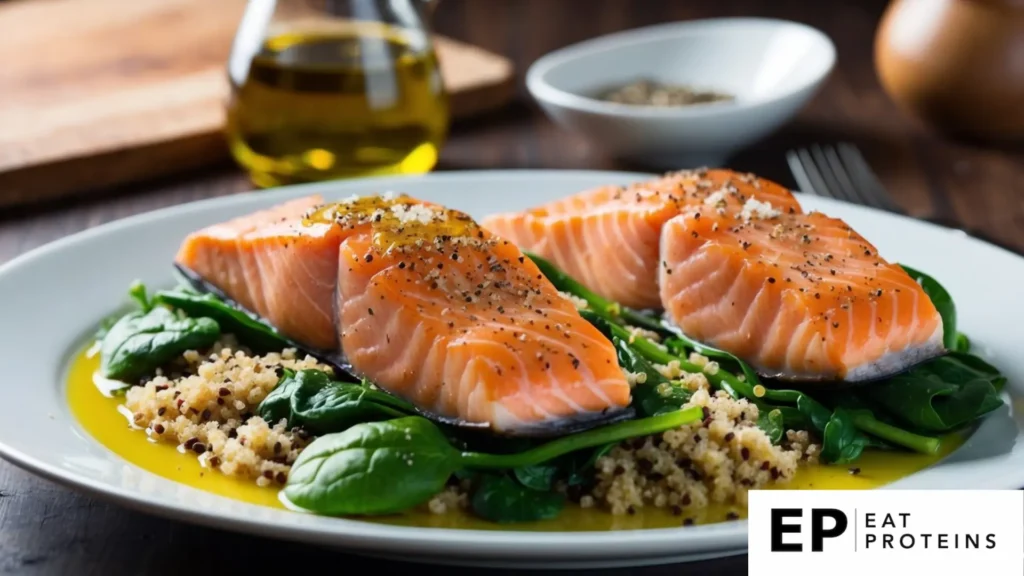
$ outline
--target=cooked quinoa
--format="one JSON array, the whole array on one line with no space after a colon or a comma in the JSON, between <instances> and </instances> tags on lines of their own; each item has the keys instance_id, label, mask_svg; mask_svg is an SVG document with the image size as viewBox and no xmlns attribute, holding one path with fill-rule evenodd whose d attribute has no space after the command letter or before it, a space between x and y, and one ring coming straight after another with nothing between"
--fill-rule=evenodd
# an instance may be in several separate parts
<instances>
[{"instance_id":1,"label":"cooked quinoa","mask_svg":"<svg viewBox=\"0 0 1024 576\"><path fill-rule=\"evenodd\" d=\"M589 304L586 300L568 292L560 291L559 295L573 304L579 310L584 310L588 308Z\"/></svg>"},{"instance_id":2,"label":"cooked quinoa","mask_svg":"<svg viewBox=\"0 0 1024 576\"><path fill-rule=\"evenodd\" d=\"M788 431L782 446L775 446L757 425L758 408L744 399L736 400L723 391L713 392L705 374L715 374L719 365L696 353L688 360L702 368L703 373L685 373L676 361L656 368L676 385L694 392L686 407L703 406L704 421L659 434L625 441L596 462L594 483L585 491L572 494L583 508L602 507L616 514L630 514L646 506L668 508L678 514L714 503L746 505L747 491L791 479L801 462L816 463L820 448L805 431ZM226 335L206 356L192 350L154 377L127 391L125 406L131 413L134 424L156 440L177 445L180 451L193 451L203 465L230 476L252 479L260 486L283 485L297 456L314 438L301 428L289 429L285 420L272 424L255 415L257 406L277 384L284 368L332 370L309 355L299 359L294 348L257 357ZM423 507L433 514L445 514L469 507L470 481L455 479ZM627 374L632 385L642 384L647 375Z\"/></svg>"},{"instance_id":3,"label":"cooked quinoa","mask_svg":"<svg viewBox=\"0 0 1024 576\"><path fill-rule=\"evenodd\" d=\"M160 375L127 391L125 406L131 413L134 424L144 429L151 438L178 445L180 450L197 453L202 464L228 475L254 479L261 487L274 483L283 484L298 453L313 439L302 429L288 429L285 422L269 423L254 414L258 405L278 383L282 368L331 370L310 356L298 358L294 349L255 357L238 347L234 340L227 337L214 346L209 355L204 357L195 351L186 352L170 376Z\"/></svg>"},{"instance_id":4,"label":"cooked quinoa","mask_svg":"<svg viewBox=\"0 0 1024 576\"><path fill-rule=\"evenodd\" d=\"M775 446L757 425L758 408L744 399L736 400L723 391L712 392L703 374L689 374L682 382L695 391L685 407L699 406L705 409L703 421L659 434L623 442L596 462L596 485L579 500L582 507L603 506L615 514L631 514L644 507L669 508L676 514L682 514L688 509L702 508L712 503L746 505L748 490L790 481L801 462L816 463L819 447L811 442L806 432L788 432L783 446Z\"/></svg>"},{"instance_id":5,"label":"cooked quinoa","mask_svg":"<svg viewBox=\"0 0 1024 576\"><path fill-rule=\"evenodd\" d=\"M468 480L453 480L446 488L429 500L425 509L434 514L444 514L455 511L465 509L469 507L469 491L472 483Z\"/></svg>"}]
</instances>

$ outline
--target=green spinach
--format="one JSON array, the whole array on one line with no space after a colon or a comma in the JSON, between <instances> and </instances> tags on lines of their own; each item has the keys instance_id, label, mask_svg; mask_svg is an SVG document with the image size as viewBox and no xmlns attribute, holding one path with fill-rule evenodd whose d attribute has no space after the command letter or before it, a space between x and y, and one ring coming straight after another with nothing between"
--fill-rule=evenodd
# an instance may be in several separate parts
<instances>
[{"instance_id":1,"label":"green spinach","mask_svg":"<svg viewBox=\"0 0 1024 576\"><path fill-rule=\"evenodd\" d=\"M724 390L736 399L745 398L758 407L761 412L768 412L776 408L781 410L786 426L792 428L803 422L803 418L794 408L770 406L755 393L755 389L764 389L753 382L739 379L723 368L712 374L704 371L704 368L670 352L668 347L658 345L641 336L632 335L626 328L610 322L594 313L584 310L580 314L614 342L630 342L627 348L645 361L668 365L672 361L678 362L683 371L691 373L703 373L713 387ZM634 387L633 395L639 394L641 403L651 395L651 391ZM654 399L652 406L655 410L658 400ZM617 348L622 363L621 349Z\"/></svg>"},{"instance_id":2,"label":"green spinach","mask_svg":"<svg viewBox=\"0 0 1024 576\"><path fill-rule=\"evenodd\" d=\"M748 385L753 386L761 383L760 377L749 364L743 361L733 354L701 343L688 337L680 331L675 331L673 337L666 341L666 345L681 355L691 350L709 358L726 361L740 368Z\"/></svg>"},{"instance_id":3,"label":"green spinach","mask_svg":"<svg viewBox=\"0 0 1024 576\"><path fill-rule=\"evenodd\" d=\"M628 342L631 349L649 362L666 365L674 361L679 362L680 367L683 371L691 373L703 373L714 387L724 389L735 398L745 398L757 400L754 390L754 384L740 380L734 375L725 370L720 370L713 374L705 372L703 368L691 362L687 359L669 352L667 347L657 344L641 336L631 334L629 330L622 326L611 322L591 312L585 310L580 312L582 317L590 322L610 339L616 338Z\"/></svg>"},{"instance_id":4,"label":"green spinach","mask_svg":"<svg viewBox=\"0 0 1024 576\"><path fill-rule=\"evenodd\" d=\"M971 349L971 344L969 338L963 333L958 332L955 344L952 350L953 352L969 353Z\"/></svg>"},{"instance_id":5,"label":"green spinach","mask_svg":"<svg viewBox=\"0 0 1024 576\"><path fill-rule=\"evenodd\" d=\"M520 467L513 469L513 474L520 484L532 490L539 491L550 491L554 482L560 471L559 461L555 460L550 462L531 466Z\"/></svg>"},{"instance_id":6,"label":"green spinach","mask_svg":"<svg viewBox=\"0 0 1024 576\"><path fill-rule=\"evenodd\" d=\"M632 389L632 405L641 416L652 416L678 410L690 399L691 393L686 389L674 384L655 369L653 365L632 349L627 341L614 336L612 340L616 349L620 366L625 370L637 374L643 374L646 379L643 383L638 382Z\"/></svg>"},{"instance_id":7,"label":"green spinach","mask_svg":"<svg viewBox=\"0 0 1024 576\"><path fill-rule=\"evenodd\" d=\"M592 471L597 460L609 452L617 443L613 442L592 449L580 450L538 465L515 468L513 474L519 482L528 488L541 491L550 491L555 480L564 480L569 487L584 484L592 478Z\"/></svg>"},{"instance_id":8,"label":"green spinach","mask_svg":"<svg viewBox=\"0 0 1024 576\"><path fill-rule=\"evenodd\" d=\"M776 408L771 410L760 411L758 417L757 426L764 431L773 444L778 444L782 439L785 429L785 425L782 411Z\"/></svg>"},{"instance_id":9,"label":"green spinach","mask_svg":"<svg viewBox=\"0 0 1024 576\"><path fill-rule=\"evenodd\" d=\"M224 332L234 334L240 342L259 353L278 351L290 347L291 343L273 328L243 311L231 306L213 294L201 294L180 289L161 291L154 296L154 301L181 310L190 317L206 317L217 321Z\"/></svg>"},{"instance_id":10,"label":"green spinach","mask_svg":"<svg viewBox=\"0 0 1024 576\"><path fill-rule=\"evenodd\" d=\"M745 398L757 406L760 414L778 410L783 418L783 427L789 429L811 429L823 435L834 411L806 393L794 390L770 389L754 381L741 380L726 370L720 369L714 374L703 372L711 384L726 391L735 398ZM924 436L884 424L870 415L862 415L852 420L858 429L871 434L884 434L881 439L922 453L934 453L938 448L938 439ZM665 364L677 360L684 371L696 373L702 372L702 368L640 336L633 336L630 348L644 358L652 362ZM631 335L627 329L584 311L582 315L610 338L629 341ZM759 416L758 425L771 436L782 438L771 420ZM704 347L704 351L721 352L723 360L729 357L747 372L750 368L737 358L727 353ZM849 433L838 424L832 427L833 434L839 431ZM874 440L859 437L858 442L870 445ZM851 419L841 419L843 426Z\"/></svg>"},{"instance_id":11,"label":"green spinach","mask_svg":"<svg viewBox=\"0 0 1024 576\"><path fill-rule=\"evenodd\" d=\"M148 297L146 286L140 281L135 281L129 288L129 295L131 299L135 301L143 312L149 312L157 304Z\"/></svg>"},{"instance_id":12,"label":"green spinach","mask_svg":"<svg viewBox=\"0 0 1024 576\"><path fill-rule=\"evenodd\" d=\"M451 475L466 468L477 469L506 470L537 465L576 451L617 442L632 437L654 434L700 420L703 411L697 407L649 418L628 421L560 438L516 454L490 454L474 452L461 452L453 447L437 426L423 417L411 416L380 422L359 423L343 432L321 436L303 451L295 463L284 490L285 497L296 506L319 513L337 515L385 514L400 511L421 503L442 489Z\"/></svg>"},{"instance_id":13,"label":"green spinach","mask_svg":"<svg viewBox=\"0 0 1024 576\"><path fill-rule=\"evenodd\" d=\"M202 349L210 346L219 338L220 330L217 322L208 318L179 318L171 311L163 307L155 307L147 312L138 311L123 315L104 336L100 346L100 372L104 377L127 382L134 382L189 350Z\"/></svg>"},{"instance_id":14,"label":"green spinach","mask_svg":"<svg viewBox=\"0 0 1024 576\"><path fill-rule=\"evenodd\" d=\"M451 446L435 425L421 417L407 417L394 420L358 424L343 432L321 436L303 450L294 464L283 492L285 497L294 505L320 514L337 515L372 515L396 513L423 503L442 489L450 476L461 467L460 453Z\"/></svg>"},{"instance_id":15,"label":"green spinach","mask_svg":"<svg viewBox=\"0 0 1024 576\"><path fill-rule=\"evenodd\" d=\"M936 433L948 432L960 428L1005 404L999 395L1006 379L994 368L975 356L958 353L951 353L920 365L909 371L863 389L864 396L884 409L899 421L924 431Z\"/></svg>"},{"instance_id":16,"label":"green spinach","mask_svg":"<svg viewBox=\"0 0 1024 576\"><path fill-rule=\"evenodd\" d=\"M521 522L542 520L557 517L564 506L564 497L560 494L548 491L539 491L520 484L503 475L485 475L475 489L471 502L473 511L482 518L499 523Z\"/></svg>"},{"instance_id":17,"label":"green spinach","mask_svg":"<svg viewBox=\"0 0 1024 576\"><path fill-rule=\"evenodd\" d=\"M826 462L836 464L848 463L857 459L868 444L868 438L859 431L854 422L853 415L843 408L838 408L832 412L828 421L824 427L822 438L821 459Z\"/></svg>"},{"instance_id":18,"label":"green spinach","mask_svg":"<svg viewBox=\"0 0 1024 576\"><path fill-rule=\"evenodd\" d=\"M327 373L319 370L304 370L296 372L287 369L276 387L260 404L257 411L267 422L275 423L285 418L290 426L301 426L317 434L340 432L357 423L404 417L414 413L413 407L403 400L360 384L333 381Z\"/></svg>"},{"instance_id":19,"label":"green spinach","mask_svg":"<svg viewBox=\"0 0 1024 576\"><path fill-rule=\"evenodd\" d=\"M845 407L853 404L841 401L835 402L831 408L824 403L805 393L792 390L769 390L758 388L766 397L782 401L795 401L796 409L803 418L803 423L796 425L797 419L787 419L786 426L793 429L812 429L822 437L822 460L829 463L843 463L851 461L846 458L857 458L864 447L882 445L882 441L930 455L938 451L940 444L937 438L916 434L881 421L869 410L863 408L863 403L856 403L857 410ZM823 395L828 398L845 400L850 393ZM837 418L836 411L843 410L843 414ZM826 452L825 445L832 447ZM874 435L880 440L865 435Z\"/></svg>"},{"instance_id":20,"label":"green spinach","mask_svg":"<svg viewBox=\"0 0 1024 576\"><path fill-rule=\"evenodd\" d=\"M592 471L598 459L609 453L617 444L615 441L598 447L588 451L582 451L571 454L564 467L566 471L565 479L568 486L576 486L586 484L592 477Z\"/></svg>"},{"instance_id":21,"label":"green spinach","mask_svg":"<svg viewBox=\"0 0 1024 576\"><path fill-rule=\"evenodd\" d=\"M863 410L835 417L834 411L808 394L794 390L766 388L761 384L757 374L748 364L730 353L701 344L677 332L676 336L683 345L711 358L717 358L739 366L746 378L741 385L733 386L734 391L756 403L760 410L758 425L772 438L781 437L781 432L765 414L778 410L784 429L812 429L822 436L822 442L832 448L827 451L823 448L822 459L827 462L835 462L830 458L840 458L841 463L857 458L864 447L893 443L919 452L931 454L937 452L940 445L938 438L919 435L879 421L870 411ZM867 436L863 433L879 436L879 440ZM767 402L776 402L775 407ZM795 406L795 411L786 404Z\"/></svg>"}]
</instances>

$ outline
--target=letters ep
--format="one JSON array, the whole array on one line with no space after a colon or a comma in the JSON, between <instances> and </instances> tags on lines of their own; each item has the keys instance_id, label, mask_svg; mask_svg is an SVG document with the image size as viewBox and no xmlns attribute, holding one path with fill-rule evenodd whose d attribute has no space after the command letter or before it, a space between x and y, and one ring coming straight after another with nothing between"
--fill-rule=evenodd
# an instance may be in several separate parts
<instances>
[{"instance_id":1,"label":"letters ep","mask_svg":"<svg viewBox=\"0 0 1024 576\"><path fill-rule=\"evenodd\" d=\"M793 522L787 519L797 519L803 517L803 510L796 508L771 509L771 552L803 552L803 544L799 542L784 542L784 534L799 534L802 530L802 525L799 521ZM848 526L848 518L840 509L811 509L811 550L815 552L822 552L825 538L835 538L843 534ZM831 518L835 524L831 528L825 529L825 518Z\"/></svg>"}]
</instances>

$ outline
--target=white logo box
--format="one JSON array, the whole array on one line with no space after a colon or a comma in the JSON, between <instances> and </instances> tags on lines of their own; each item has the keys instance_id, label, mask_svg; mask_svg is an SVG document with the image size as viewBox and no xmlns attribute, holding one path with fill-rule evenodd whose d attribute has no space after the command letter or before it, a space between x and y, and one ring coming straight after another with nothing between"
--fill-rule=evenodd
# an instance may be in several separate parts
<instances>
[{"instance_id":1,"label":"white logo box","mask_svg":"<svg viewBox=\"0 0 1024 576\"><path fill-rule=\"evenodd\" d=\"M760 490L749 493L749 568L751 574L785 574L789 576L879 576L907 572L930 576L983 574L987 576L1021 576L1024 572L1024 491L921 490L817 491L789 490Z\"/></svg>"}]
</instances>

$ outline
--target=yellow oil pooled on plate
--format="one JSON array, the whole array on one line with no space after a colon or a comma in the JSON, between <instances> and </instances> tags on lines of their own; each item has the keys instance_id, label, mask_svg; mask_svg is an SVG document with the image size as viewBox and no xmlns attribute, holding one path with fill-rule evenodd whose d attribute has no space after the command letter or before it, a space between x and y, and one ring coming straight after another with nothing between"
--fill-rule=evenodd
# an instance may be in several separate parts
<instances>
[{"instance_id":1,"label":"yellow oil pooled on plate","mask_svg":"<svg viewBox=\"0 0 1024 576\"><path fill-rule=\"evenodd\" d=\"M99 364L98 358L89 356L84 351L73 360L67 383L68 399L72 412L82 427L100 443L130 463L162 477L219 495L263 506L283 508L274 487L261 488L251 481L228 477L202 466L192 453L180 453L170 444L152 442L142 430L131 428L125 417L117 412L124 398L103 396L92 380ZM399 515L368 520L386 524L471 529L504 529L554 531L577 531L674 527L681 524L684 517L699 523L723 521L731 512L745 518L747 512L741 507L714 505L699 511L687 511L682 518L662 509L643 509L634 515L616 516L601 510L568 506L557 519L504 526L483 521L465 513L432 514L425 511L415 511ZM933 456L895 452L868 451L855 463L860 472L854 476L847 466L809 466L801 468L792 482L777 486L783 489L868 489L877 488L930 466L962 444L962 438L952 436L944 439L940 454Z\"/></svg>"}]
</instances>

